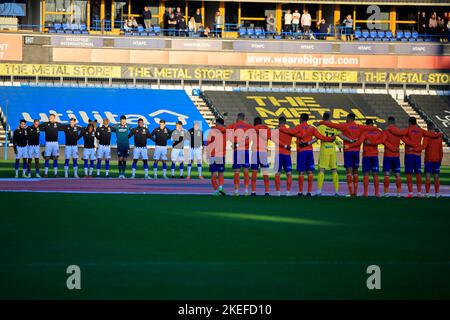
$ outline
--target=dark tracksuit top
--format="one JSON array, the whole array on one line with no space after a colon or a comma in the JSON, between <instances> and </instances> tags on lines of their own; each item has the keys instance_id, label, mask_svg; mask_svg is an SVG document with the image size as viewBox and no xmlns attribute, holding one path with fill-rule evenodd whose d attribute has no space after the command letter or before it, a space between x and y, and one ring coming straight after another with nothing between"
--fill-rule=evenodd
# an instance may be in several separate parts
<instances>
[{"instance_id":1,"label":"dark tracksuit top","mask_svg":"<svg viewBox=\"0 0 450 320\"><path fill-rule=\"evenodd\" d=\"M41 143L39 141L40 135L40 131L39 127L34 127L34 125L32 126L27 127L28 139L28 144L31 146L37 146Z\"/></svg>"},{"instance_id":2,"label":"dark tracksuit top","mask_svg":"<svg viewBox=\"0 0 450 320\"><path fill-rule=\"evenodd\" d=\"M60 131L63 131L65 135L66 142L66 146L75 146L78 144L79 134L82 128L81 126L76 125L73 127L69 126L71 125L68 125L60 127Z\"/></svg>"},{"instance_id":3,"label":"dark tracksuit top","mask_svg":"<svg viewBox=\"0 0 450 320\"><path fill-rule=\"evenodd\" d=\"M22 129L23 128L18 128L14 130L13 137L13 143L14 149L16 152L17 148L18 147L26 147L28 144L28 136L26 128Z\"/></svg>"},{"instance_id":4,"label":"dark tracksuit top","mask_svg":"<svg viewBox=\"0 0 450 320\"><path fill-rule=\"evenodd\" d=\"M178 130L176 129L171 132L171 138L173 142L172 147L175 149L183 149L184 145L184 139L189 139L189 133L184 129Z\"/></svg>"},{"instance_id":5,"label":"dark tracksuit top","mask_svg":"<svg viewBox=\"0 0 450 320\"><path fill-rule=\"evenodd\" d=\"M95 146L94 141L95 143L95 133L94 129L91 133L88 132L86 128L82 128L80 132L79 131L78 139L82 137L83 137L84 143L84 148L87 149L93 149Z\"/></svg>"},{"instance_id":6,"label":"dark tracksuit top","mask_svg":"<svg viewBox=\"0 0 450 320\"><path fill-rule=\"evenodd\" d=\"M147 139L152 139L153 141L153 138L151 134L148 129L149 128L143 127L138 127L131 129L131 130L127 138L132 138L130 137L134 136L134 144L136 148L140 148L148 146L147 145Z\"/></svg>"},{"instance_id":7,"label":"dark tracksuit top","mask_svg":"<svg viewBox=\"0 0 450 320\"><path fill-rule=\"evenodd\" d=\"M111 132L113 131L111 126L105 127L107 126L102 125L96 129L95 135L96 137L99 141L99 145L108 146L110 146L111 138Z\"/></svg>"},{"instance_id":8,"label":"dark tracksuit top","mask_svg":"<svg viewBox=\"0 0 450 320\"><path fill-rule=\"evenodd\" d=\"M166 127L163 129L162 130L159 126L158 128L156 128L151 132L152 140L155 141L156 146L167 146L167 141L170 139L171 135L171 130Z\"/></svg>"},{"instance_id":9,"label":"dark tracksuit top","mask_svg":"<svg viewBox=\"0 0 450 320\"><path fill-rule=\"evenodd\" d=\"M58 140L58 136L59 128L63 126L62 124L55 122L53 123L47 122L40 124L39 127L40 130L45 132L45 141L48 142L57 142Z\"/></svg>"},{"instance_id":10,"label":"dark tracksuit top","mask_svg":"<svg viewBox=\"0 0 450 320\"><path fill-rule=\"evenodd\" d=\"M195 130L194 128L190 128L192 129L189 129L190 141L190 147L193 148L198 148L204 146L203 134L202 130L199 129Z\"/></svg>"}]
</instances>

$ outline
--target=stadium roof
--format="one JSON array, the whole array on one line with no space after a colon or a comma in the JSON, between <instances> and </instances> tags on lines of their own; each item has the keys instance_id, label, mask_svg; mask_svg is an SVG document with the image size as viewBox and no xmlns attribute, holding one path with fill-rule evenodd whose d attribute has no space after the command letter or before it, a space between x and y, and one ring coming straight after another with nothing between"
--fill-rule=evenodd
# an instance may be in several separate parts
<instances>
[{"instance_id":1,"label":"stadium roof","mask_svg":"<svg viewBox=\"0 0 450 320\"><path fill-rule=\"evenodd\" d=\"M367 5L371 4L380 5L407 5L412 6L423 5L427 5L450 6L449 0L413 0L409 1L383 0L372 0L374 1L367 0L363 1L351 0L341 0L337 1L329 0L310 0L308 1L290 0L231 0L225 0L225 2L246 2L269 3L287 3L310 4L320 3L325 4L346 4ZM219 0L205 0L208 1L221 1Z\"/></svg>"}]
</instances>

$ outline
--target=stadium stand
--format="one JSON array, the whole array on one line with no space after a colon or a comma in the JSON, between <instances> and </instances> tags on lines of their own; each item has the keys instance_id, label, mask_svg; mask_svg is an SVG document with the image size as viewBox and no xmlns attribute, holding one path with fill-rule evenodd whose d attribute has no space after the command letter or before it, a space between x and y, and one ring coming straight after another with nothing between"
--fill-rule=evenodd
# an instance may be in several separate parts
<instances>
[{"instance_id":1,"label":"stadium stand","mask_svg":"<svg viewBox=\"0 0 450 320\"><path fill-rule=\"evenodd\" d=\"M444 140L450 147L450 96L430 95L409 95L406 99L413 109L423 118L428 122L434 123L444 134Z\"/></svg>"},{"instance_id":2,"label":"stadium stand","mask_svg":"<svg viewBox=\"0 0 450 320\"><path fill-rule=\"evenodd\" d=\"M250 92L239 92L205 91L202 95L205 101L210 108L213 114L233 120L239 112L244 112L249 120L257 116L262 117L264 122L269 125L274 125L278 116L285 116L287 119L298 120L300 112L310 112L312 121L320 119L323 112L327 111L331 111L333 120L344 121L346 114L353 111L357 116L357 120L363 121L369 118L373 118L380 128L385 128L385 120L390 116L396 117L398 124L403 126L407 123L408 115L389 94L384 94L326 93Z\"/></svg>"}]
</instances>

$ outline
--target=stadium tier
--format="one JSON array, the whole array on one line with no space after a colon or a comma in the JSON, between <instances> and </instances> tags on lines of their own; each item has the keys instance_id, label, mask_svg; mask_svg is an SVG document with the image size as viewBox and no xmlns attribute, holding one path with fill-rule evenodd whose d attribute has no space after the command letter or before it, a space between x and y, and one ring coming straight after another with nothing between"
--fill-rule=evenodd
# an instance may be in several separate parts
<instances>
[{"instance_id":1,"label":"stadium tier","mask_svg":"<svg viewBox=\"0 0 450 320\"><path fill-rule=\"evenodd\" d=\"M212 110L218 114L226 117L233 122L239 112L247 114L249 119L258 116L262 118L264 123L272 127L276 126L278 117L283 116L287 118L287 122L292 125L298 124L300 114L304 112L311 114L310 119L316 123L326 111L330 112L332 120L344 122L347 113L351 112L355 113L358 121L364 121L369 118L373 119L378 126L382 128L386 127L386 119L390 116L394 116L399 124L406 125L408 117L406 113L390 95L384 94L361 94L341 93L337 94L317 93L257 92L236 92L204 91L203 97Z\"/></svg>"},{"instance_id":2,"label":"stadium tier","mask_svg":"<svg viewBox=\"0 0 450 320\"><path fill-rule=\"evenodd\" d=\"M450 144L450 96L444 96L416 95L410 95L408 98L408 102L411 104L418 114L426 120L433 123L444 133L447 144Z\"/></svg>"}]
</instances>

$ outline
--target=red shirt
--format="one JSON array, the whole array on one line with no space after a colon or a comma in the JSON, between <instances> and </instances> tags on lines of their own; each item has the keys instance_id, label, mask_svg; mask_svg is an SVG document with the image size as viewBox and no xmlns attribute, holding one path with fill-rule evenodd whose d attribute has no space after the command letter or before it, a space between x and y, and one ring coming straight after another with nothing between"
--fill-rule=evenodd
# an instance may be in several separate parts
<instances>
[{"instance_id":1,"label":"red shirt","mask_svg":"<svg viewBox=\"0 0 450 320\"><path fill-rule=\"evenodd\" d=\"M301 152L311 150L313 150L313 146L309 145L302 147L299 143L306 143L311 141L315 137L326 142L330 142L334 141L335 137L327 137L321 134L315 127L310 125L309 126L307 122L303 122L295 127L293 131L294 136L297 137L297 152ZM286 128L280 128L280 130L286 132Z\"/></svg>"},{"instance_id":2,"label":"red shirt","mask_svg":"<svg viewBox=\"0 0 450 320\"><path fill-rule=\"evenodd\" d=\"M227 142L226 135L226 129L224 126L216 125L211 128L209 132L206 143L207 149L207 153L212 157L224 157L226 154L226 146Z\"/></svg>"},{"instance_id":3,"label":"red shirt","mask_svg":"<svg viewBox=\"0 0 450 320\"><path fill-rule=\"evenodd\" d=\"M403 130L390 130L393 134L401 136L401 140L405 143L405 154L421 155L422 147L421 145L423 137L427 137L434 138L442 137L442 133L431 132L422 129L416 125L410 125L409 127Z\"/></svg>"},{"instance_id":4,"label":"red shirt","mask_svg":"<svg viewBox=\"0 0 450 320\"><path fill-rule=\"evenodd\" d=\"M320 124L336 129L342 132L343 135L350 139L354 140L358 140L363 132L367 130L365 125L361 125L354 122L355 121L344 123L333 123L329 121L321 121ZM354 146L350 147L348 146L352 144L349 142L344 140L344 151L359 151L359 146Z\"/></svg>"},{"instance_id":5,"label":"red shirt","mask_svg":"<svg viewBox=\"0 0 450 320\"><path fill-rule=\"evenodd\" d=\"M232 135L228 137L236 146L234 147L238 150L249 150L250 139L251 140L255 141L256 139L256 134L253 130L250 135L246 134L249 129L253 129L253 126L243 121L236 121L236 123L231 124L226 127L228 129L233 129L234 131Z\"/></svg>"},{"instance_id":6,"label":"red shirt","mask_svg":"<svg viewBox=\"0 0 450 320\"><path fill-rule=\"evenodd\" d=\"M262 125L258 125L254 126L255 132L256 130L257 140L253 142L252 147L252 151L267 152L267 144L269 139L271 139L271 132L270 128L265 125L260 124Z\"/></svg>"},{"instance_id":7,"label":"red shirt","mask_svg":"<svg viewBox=\"0 0 450 320\"><path fill-rule=\"evenodd\" d=\"M363 157L378 156L378 144L383 144L385 141L385 137L381 130L373 126L367 126L367 130L372 129L369 131L365 131L356 142L352 143L347 146L349 148L357 147L359 149L360 145L363 144ZM366 139L367 141L369 143L366 143Z\"/></svg>"},{"instance_id":8,"label":"red shirt","mask_svg":"<svg viewBox=\"0 0 450 320\"><path fill-rule=\"evenodd\" d=\"M290 129L288 128L284 125L280 125L279 130L276 130L276 133L271 135L271 138L274 143L278 145L279 154L288 155L290 155L291 151L290 148L294 134L294 129Z\"/></svg>"},{"instance_id":9,"label":"red shirt","mask_svg":"<svg viewBox=\"0 0 450 320\"><path fill-rule=\"evenodd\" d=\"M424 161L429 162L437 162L441 163L442 161L443 155L443 151L442 138L434 138L424 137L422 146L425 151L425 157Z\"/></svg>"},{"instance_id":10,"label":"red shirt","mask_svg":"<svg viewBox=\"0 0 450 320\"><path fill-rule=\"evenodd\" d=\"M401 140L399 136L393 134L390 130L395 131L401 131L397 127L393 125L389 125L387 129L383 131L383 134L385 138L384 147L384 156L389 157L399 157L400 153L399 154L400 144Z\"/></svg>"}]
</instances>

